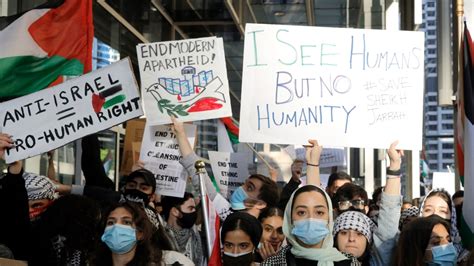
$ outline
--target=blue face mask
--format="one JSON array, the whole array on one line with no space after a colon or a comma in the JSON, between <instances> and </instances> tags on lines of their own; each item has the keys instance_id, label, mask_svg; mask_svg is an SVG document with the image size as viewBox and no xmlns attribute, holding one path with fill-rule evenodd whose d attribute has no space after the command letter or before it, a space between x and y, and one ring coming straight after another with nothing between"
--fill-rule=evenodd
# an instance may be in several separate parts
<instances>
[{"instance_id":1,"label":"blue face mask","mask_svg":"<svg viewBox=\"0 0 474 266\"><path fill-rule=\"evenodd\" d=\"M242 210L246 209L244 202L248 197L247 193L245 191L242 186L238 188L231 194L230 201L232 209L237 210Z\"/></svg>"},{"instance_id":2,"label":"blue face mask","mask_svg":"<svg viewBox=\"0 0 474 266\"><path fill-rule=\"evenodd\" d=\"M113 253L120 254L124 254L129 252L136 244L137 239L136 238L136 230L130 226L123 225L119 224L114 224L114 225L106 227L103 235L102 235L101 239L110 249Z\"/></svg>"},{"instance_id":3,"label":"blue face mask","mask_svg":"<svg viewBox=\"0 0 474 266\"><path fill-rule=\"evenodd\" d=\"M448 243L448 244L436 246L431 249L433 260L427 264L432 265L441 265L445 266L452 265L456 265L457 257L457 253L456 249L452 243Z\"/></svg>"},{"instance_id":4,"label":"blue face mask","mask_svg":"<svg viewBox=\"0 0 474 266\"><path fill-rule=\"evenodd\" d=\"M307 245L314 245L322 241L329 233L327 226L327 221L319 219L315 219L309 218L311 219L306 219L294 222L294 227L291 233L301 241Z\"/></svg>"}]
</instances>

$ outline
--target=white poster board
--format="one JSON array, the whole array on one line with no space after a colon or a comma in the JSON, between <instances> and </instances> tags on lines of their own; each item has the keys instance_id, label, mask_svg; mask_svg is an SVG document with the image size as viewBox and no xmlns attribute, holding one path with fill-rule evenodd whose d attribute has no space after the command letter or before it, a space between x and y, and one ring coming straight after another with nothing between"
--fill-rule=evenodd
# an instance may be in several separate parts
<instances>
[{"instance_id":1,"label":"white poster board","mask_svg":"<svg viewBox=\"0 0 474 266\"><path fill-rule=\"evenodd\" d=\"M424 74L424 32L416 32L312 27L280 25L246 24L243 70L239 141L244 142L290 144L306 144L308 139L317 139L322 146L388 148L395 139L400 141L398 147L402 149L420 150L422 138L422 121Z\"/></svg>"},{"instance_id":2,"label":"white poster board","mask_svg":"<svg viewBox=\"0 0 474 266\"><path fill-rule=\"evenodd\" d=\"M185 190L188 173L178 161L182 158L176 136L170 125L152 126L147 124L145 127L140 154L140 160L144 162L144 168L155 174L156 182L156 193L160 195L178 197L183 197ZM196 126L192 125L184 124L185 134L193 147L196 131Z\"/></svg>"},{"instance_id":3,"label":"white poster board","mask_svg":"<svg viewBox=\"0 0 474 266\"><path fill-rule=\"evenodd\" d=\"M340 166L346 166L346 154L344 148L323 148L320 158L319 164L321 168L327 167ZM283 149L290 155L293 160L297 159L301 160L306 161L306 149L300 145L294 146L296 145L290 145Z\"/></svg>"},{"instance_id":4,"label":"white poster board","mask_svg":"<svg viewBox=\"0 0 474 266\"><path fill-rule=\"evenodd\" d=\"M202 120L223 117L232 116L223 42L222 38L208 37L206 38L192 39L142 44L137 45L137 54L139 65L143 99L148 123L152 125L167 124L171 123L170 115L178 116L180 121L187 121Z\"/></svg>"},{"instance_id":5,"label":"white poster board","mask_svg":"<svg viewBox=\"0 0 474 266\"><path fill-rule=\"evenodd\" d=\"M109 66L65 82L57 86L43 90L9 101L0 104L1 132L12 135L15 140L15 147L7 150L5 159L7 163L31 157L57 148L82 137L111 127L136 117L143 115L137 85L128 57Z\"/></svg>"},{"instance_id":6,"label":"white poster board","mask_svg":"<svg viewBox=\"0 0 474 266\"><path fill-rule=\"evenodd\" d=\"M229 199L234 190L243 185L245 181L249 175L247 154L243 153L217 152L212 151L208 152L212 170L217 183L219 187L220 193L225 198Z\"/></svg>"},{"instance_id":7,"label":"white poster board","mask_svg":"<svg viewBox=\"0 0 474 266\"><path fill-rule=\"evenodd\" d=\"M456 192L455 187L455 175L454 173L444 172L433 172L433 177L432 188L443 188L447 191L452 195Z\"/></svg>"}]
</instances>

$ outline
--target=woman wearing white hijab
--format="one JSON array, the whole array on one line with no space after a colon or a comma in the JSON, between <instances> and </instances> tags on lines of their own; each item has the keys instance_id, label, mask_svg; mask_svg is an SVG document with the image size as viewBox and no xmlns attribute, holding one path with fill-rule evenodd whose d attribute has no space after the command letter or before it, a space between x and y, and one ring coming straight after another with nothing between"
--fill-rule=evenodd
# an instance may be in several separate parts
<instances>
[{"instance_id":1,"label":"woman wearing white hijab","mask_svg":"<svg viewBox=\"0 0 474 266\"><path fill-rule=\"evenodd\" d=\"M312 147L307 148L306 156L308 167L308 185L299 188L293 193L288 202L285 209L283 225L283 231L289 244L283 248L275 255L264 261L261 265L325 265L353 265L357 260L350 256L346 256L333 247L333 239L332 235L333 225L333 217L331 200L324 190L317 186L319 183L319 159L322 149L315 140L311 140Z\"/></svg>"}]
</instances>

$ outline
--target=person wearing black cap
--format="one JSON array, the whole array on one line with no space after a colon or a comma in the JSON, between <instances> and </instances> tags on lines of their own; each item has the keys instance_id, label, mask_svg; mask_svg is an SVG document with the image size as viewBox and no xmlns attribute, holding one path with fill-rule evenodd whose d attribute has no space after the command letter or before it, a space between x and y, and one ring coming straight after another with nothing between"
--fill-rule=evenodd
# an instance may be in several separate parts
<instances>
[{"instance_id":1,"label":"person wearing black cap","mask_svg":"<svg viewBox=\"0 0 474 266\"><path fill-rule=\"evenodd\" d=\"M253 216L244 212L235 212L227 216L227 217L223 224L221 231L221 240L223 248L223 266L231 265L248 266L253 264L254 260L254 255L260 241L262 233L262 228L260 222Z\"/></svg>"},{"instance_id":2,"label":"person wearing black cap","mask_svg":"<svg viewBox=\"0 0 474 266\"><path fill-rule=\"evenodd\" d=\"M129 174L125 179L125 184L122 188L122 193L129 201L143 202L145 206L154 201L156 186L156 181L154 175L149 171L145 169L138 169Z\"/></svg>"}]
</instances>

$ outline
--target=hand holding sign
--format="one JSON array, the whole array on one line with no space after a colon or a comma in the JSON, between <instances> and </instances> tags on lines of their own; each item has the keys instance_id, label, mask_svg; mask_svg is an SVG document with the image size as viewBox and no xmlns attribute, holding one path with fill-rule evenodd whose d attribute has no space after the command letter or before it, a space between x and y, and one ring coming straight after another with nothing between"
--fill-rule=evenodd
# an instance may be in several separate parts
<instances>
[{"instance_id":1,"label":"hand holding sign","mask_svg":"<svg viewBox=\"0 0 474 266\"><path fill-rule=\"evenodd\" d=\"M308 141L311 145L304 146L306 147L306 156L307 164L310 165L315 165L319 166L319 162L323 147L321 145L320 147L317 140L310 139L312 140L308 140Z\"/></svg>"},{"instance_id":2,"label":"hand holding sign","mask_svg":"<svg viewBox=\"0 0 474 266\"><path fill-rule=\"evenodd\" d=\"M13 146L13 144L14 142L10 135L4 133L0 133L0 158L4 159L5 150L8 148L14 147Z\"/></svg>"}]
</instances>

